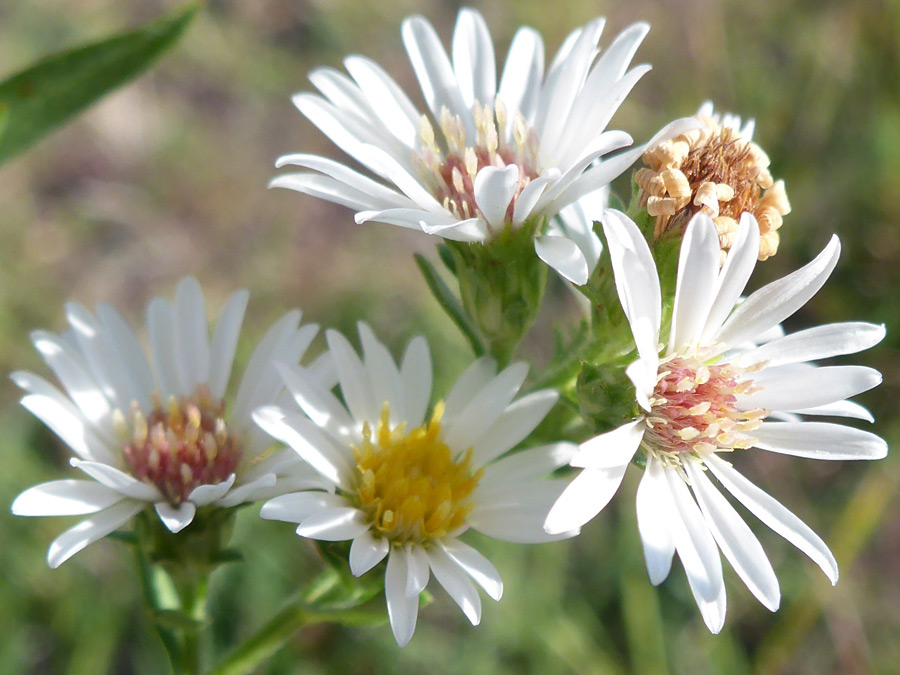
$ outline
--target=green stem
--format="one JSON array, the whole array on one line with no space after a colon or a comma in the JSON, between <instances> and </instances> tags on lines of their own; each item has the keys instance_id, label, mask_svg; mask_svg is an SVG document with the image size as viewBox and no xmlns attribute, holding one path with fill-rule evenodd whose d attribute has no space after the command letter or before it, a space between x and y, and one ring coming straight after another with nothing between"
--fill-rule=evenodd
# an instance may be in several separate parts
<instances>
[{"instance_id":1,"label":"green stem","mask_svg":"<svg viewBox=\"0 0 900 675\"><path fill-rule=\"evenodd\" d=\"M160 624L156 619L156 615L165 608L157 591L157 586L151 581L152 569L141 544L137 543L134 548L143 594L154 615L154 626L168 655L173 672L177 670L181 661L181 650L177 639L174 633ZM140 527L142 513L136 520L136 529Z\"/></svg>"},{"instance_id":2,"label":"green stem","mask_svg":"<svg viewBox=\"0 0 900 675\"><path fill-rule=\"evenodd\" d=\"M189 576L180 593L182 610L187 617L193 620L182 629L181 672L192 675L201 673L202 636L200 631L206 623L206 603L208 591L208 575L199 570L186 570Z\"/></svg>"},{"instance_id":3,"label":"green stem","mask_svg":"<svg viewBox=\"0 0 900 675\"><path fill-rule=\"evenodd\" d=\"M264 625L259 631L230 653L211 670L209 675L243 675L251 672L280 649L301 629L307 626L325 623L337 623L347 625L357 625L370 623L383 615L383 609L374 610L365 606L357 607L315 608L303 602L298 598L290 603Z\"/></svg>"}]
</instances>

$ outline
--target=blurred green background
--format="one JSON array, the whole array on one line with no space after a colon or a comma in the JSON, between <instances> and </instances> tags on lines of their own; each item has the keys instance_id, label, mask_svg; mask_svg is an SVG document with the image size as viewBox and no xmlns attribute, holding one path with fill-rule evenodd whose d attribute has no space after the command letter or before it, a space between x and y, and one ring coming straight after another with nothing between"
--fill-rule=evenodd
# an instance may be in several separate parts
<instances>
[{"instance_id":1,"label":"blurred green background","mask_svg":"<svg viewBox=\"0 0 900 675\"><path fill-rule=\"evenodd\" d=\"M197 275L214 309L238 286L252 290L240 355L244 358L268 324L289 307L301 306L308 320L350 331L365 318L396 351L417 331L431 339L442 388L468 357L464 343L430 298L411 257L415 251L433 255L434 240L384 225L355 226L349 211L295 193L266 190L276 156L295 150L342 157L290 104L289 94L309 88L306 72L319 65L339 67L344 54L358 52L378 60L419 102L421 98L399 38L400 21L411 12L426 14L448 45L458 4L447 1L371 3L360 0L212 0L178 46L147 74L102 101L70 125L0 169L0 372L24 368L47 374L27 339L34 328L63 329L62 303L110 301L137 326L151 296L171 293L181 275ZM486 599L482 625L473 629L440 590L407 649L397 650L388 628L349 629L323 625L302 631L260 673L893 673L900 662L900 461L896 453L874 464L814 462L757 452L741 457L738 467L807 521L833 547L842 575L835 589L804 555L748 517L772 560L782 585L782 610L771 616L727 568L728 616L723 634L711 637L700 619L679 564L658 590L647 583L632 511L638 471L629 472L614 503L573 542L536 547L505 546L482 538L475 542L498 566L507 591L500 604ZM517 26L528 23L543 32L549 57L571 29L602 13L608 17L604 46L618 30L641 18L653 27L636 60L653 64L612 123L642 141L673 117L691 114L703 100L757 119L756 139L772 157L774 175L785 179L794 211L785 219L779 255L757 268L756 287L809 261L836 231L844 242L843 256L831 281L787 327L791 329L839 319L887 323L889 336L881 346L852 360L881 369L886 382L859 399L877 415L875 429L896 449L900 423L894 408L900 394L900 36L900 5L872 0L609 2L521 0L477 4L489 22L501 60ZM131 558L122 544L103 540L53 572L44 565L47 546L73 520L12 518L5 505L31 484L68 475L66 449L19 406L16 389L6 378L0 385L3 462L0 483L0 673L164 673L168 665L140 598ZM236 539L248 552L246 562L218 571L213 588L214 635L219 651L253 631L320 568L311 547L284 524L259 520L253 506L240 512ZM46 0L0 3L0 79L52 51L108 35L181 6L176 1ZM565 288L552 286L544 319L524 348L538 363L549 353L550 325L574 312Z\"/></svg>"}]
</instances>

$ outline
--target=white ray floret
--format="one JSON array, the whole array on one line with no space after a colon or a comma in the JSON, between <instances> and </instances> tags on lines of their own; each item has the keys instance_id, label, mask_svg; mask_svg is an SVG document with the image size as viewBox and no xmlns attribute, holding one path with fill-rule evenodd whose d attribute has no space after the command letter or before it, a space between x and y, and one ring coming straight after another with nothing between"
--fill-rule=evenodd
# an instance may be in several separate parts
<instances>
[{"instance_id":1,"label":"white ray floret","mask_svg":"<svg viewBox=\"0 0 900 675\"><path fill-rule=\"evenodd\" d=\"M449 57L430 22L416 15L403 22L402 38L431 115L420 113L396 82L377 63L358 55L344 59L348 75L329 67L313 71L309 77L321 94L299 93L292 99L299 110L348 155L365 167L376 179L331 160L305 153L282 156L276 166L295 165L306 171L277 177L271 184L309 194L355 209L357 222L378 221L414 229L462 242L488 242L503 231L530 223L537 227L535 245L538 256L572 283L586 283L593 245L577 232L570 235L565 225L545 232L550 220L567 206L611 183L650 146L700 125L695 119L677 120L662 130L646 145L607 157L633 142L623 131L605 131L611 117L649 66L628 67L649 26L639 22L622 31L602 53L598 46L605 19L598 19L571 33L545 72L543 38L530 27L517 31L498 82L491 36L480 12L465 8L459 12Z\"/></svg>"},{"instance_id":2,"label":"white ray floret","mask_svg":"<svg viewBox=\"0 0 900 675\"><path fill-rule=\"evenodd\" d=\"M43 331L34 332L33 342L62 385L62 390L34 373L14 372L11 379L26 392L21 403L64 441L77 456L70 461L87 479L64 479L41 484L23 492L12 504L13 514L27 516L92 515L53 541L48 554L48 563L54 568L94 541L114 531L151 504L166 527L176 533L191 524L198 507L230 507L306 487L322 485L322 480L290 451L267 455L272 440L253 424L252 409L279 401L285 389L274 364L298 362L318 330L317 325L300 325L300 311L292 311L273 324L254 351L233 398L226 395L248 295L238 290L227 302L210 339L204 299L198 282L191 277L181 280L173 302L157 297L147 307L150 358L133 330L113 308L100 304L95 315L73 302L65 308L71 329L59 336ZM327 356L306 369L307 377L326 386L334 382L333 366Z\"/></svg>"},{"instance_id":3,"label":"white ray floret","mask_svg":"<svg viewBox=\"0 0 900 675\"><path fill-rule=\"evenodd\" d=\"M756 598L770 610L777 610L781 596L776 576L758 540L710 478L714 478L755 516L807 554L835 584L839 576L836 561L822 540L786 508L738 473L722 455L751 448L816 459L878 459L886 456L887 444L873 433L835 423L803 420L802 415L828 415L871 419L866 410L846 399L880 384L879 372L860 366L816 367L811 361L863 351L883 340L885 327L859 322L830 324L784 336L776 327L801 307L821 288L836 264L840 249L837 237L807 266L739 300L757 259L760 237L756 220L745 212L733 245L721 269L717 233L710 217L700 214L690 222L682 242L670 335L660 336L662 304L658 277L649 247L636 225L620 212L608 210L602 217L618 293L637 345L638 359L627 369L641 414L636 420L582 444L569 464L583 469L550 512L544 527L551 533L580 527L594 517L612 498L638 448L646 455L646 468L637 492L637 519L650 581L658 585L668 576L674 554L678 552L694 596L709 630L719 632L725 619L725 592L719 554L720 550Z\"/></svg>"},{"instance_id":4,"label":"white ray floret","mask_svg":"<svg viewBox=\"0 0 900 675\"><path fill-rule=\"evenodd\" d=\"M385 586L388 614L397 643L403 647L413 636L418 613L418 598L432 574L474 625L480 622L481 604L477 586L498 601L504 589L498 572L486 558L459 538L469 527L494 538L521 543L547 542L571 536L578 530L547 534L542 527L549 510L564 488L566 482L545 477L569 462L577 446L560 442L508 454L528 436L556 403L557 393L544 389L516 398L528 372L524 363L513 364L498 373L492 358L478 359L462 374L444 400L436 404L430 417L425 418L432 391L432 364L427 342L419 336L411 341L398 365L366 324L359 323L362 356L335 330L325 334L338 375L343 404L331 391L300 368L285 366L281 370L284 381L300 411L283 406L263 406L253 414L259 426L288 445L322 477L325 487L278 496L263 505L261 516L297 524L298 535L328 541L352 540L348 561L354 575L364 575L386 558Z\"/></svg>"}]
</instances>

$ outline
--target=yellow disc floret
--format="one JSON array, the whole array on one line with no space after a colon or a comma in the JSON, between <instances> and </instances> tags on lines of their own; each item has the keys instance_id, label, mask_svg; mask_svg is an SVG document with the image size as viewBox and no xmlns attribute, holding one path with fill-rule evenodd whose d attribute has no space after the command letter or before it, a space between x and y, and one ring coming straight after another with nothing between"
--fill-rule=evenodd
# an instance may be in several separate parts
<instances>
[{"instance_id":1,"label":"yellow disc floret","mask_svg":"<svg viewBox=\"0 0 900 675\"><path fill-rule=\"evenodd\" d=\"M436 405L430 422L408 432L403 423L391 429L389 407L385 403L376 429L365 423L362 444L353 447L356 462L355 489L359 508L369 516L374 525L374 530L398 544L409 542L422 543L443 537L463 526L473 506L470 498L484 472L483 468L473 473L471 468L472 448L455 460L453 451L442 439L441 419L444 411L443 401Z\"/></svg>"}]
</instances>

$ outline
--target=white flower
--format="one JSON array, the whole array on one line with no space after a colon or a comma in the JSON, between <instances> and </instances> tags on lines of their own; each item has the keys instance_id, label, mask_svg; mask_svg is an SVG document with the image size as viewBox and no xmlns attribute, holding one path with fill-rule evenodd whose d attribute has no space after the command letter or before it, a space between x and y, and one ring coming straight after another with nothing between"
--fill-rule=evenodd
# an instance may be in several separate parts
<instances>
[{"instance_id":1,"label":"white flower","mask_svg":"<svg viewBox=\"0 0 900 675\"><path fill-rule=\"evenodd\" d=\"M638 419L582 444L570 465L584 468L553 508L545 526L550 533L580 526L596 515L614 495L637 448L645 451L647 465L637 493L637 518L650 580L657 585L667 577L675 551L680 556L692 591L709 630L717 633L724 624L725 595L719 549L759 601L774 612L780 601L779 583L758 539L709 478L709 474L763 522L807 554L835 584L838 577L837 564L824 542L791 512L736 471L720 454L752 447L795 456L829 460L882 458L888 450L884 441L872 433L834 423L803 420L799 415L848 417L872 420L867 411L845 399L876 386L882 379L876 370L858 366L813 366L809 362L870 348L884 338L884 327L865 323L836 323L770 339L772 329L803 306L819 289L833 270L840 251L836 236L816 259L799 270L756 291L737 305L757 258L760 236L754 217L744 214L733 246L721 270L716 228L708 216L697 215L686 230L681 250L671 329L663 356L659 356L661 296L656 269L649 248L635 224L618 211L606 211L603 222L619 296L632 330L640 358L627 369L643 413Z\"/></svg>"},{"instance_id":2,"label":"white flower","mask_svg":"<svg viewBox=\"0 0 900 675\"><path fill-rule=\"evenodd\" d=\"M600 158L633 142L623 131L605 131L606 124L649 65L627 68L649 25L640 22L622 31L594 64L604 20L599 18L570 34L545 73L543 41L535 30L522 27L514 37L498 86L493 45L483 17L473 9L461 9L453 36L451 57L446 54L433 27L419 15L403 22L402 37L432 117L420 114L396 82L379 65L362 56L348 56L344 62L350 77L330 68L315 70L309 77L322 94L300 93L292 99L299 110L341 149L379 178L375 180L334 161L308 154L287 155L278 160L277 166L296 165L311 171L280 176L270 184L303 192L355 209L357 222L376 221L403 226L463 242L487 242L507 228L520 228L526 222L540 228L565 206L611 182L640 156L646 145L599 162ZM534 246L538 256L568 279L580 285L587 281L587 263L577 243L564 237L551 237L538 230ZM648 146L699 125L696 120L677 120L658 133Z\"/></svg>"},{"instance_id":3,"label":"white flower","mask_svg":"<svg viewBox=\"0 0 900 675\"><path fill-rule=\"evenodd\" d=\"M385 584L388 613L395 638L401 647L410 640L415 629L419 596L432 573L474 625L480 622L481 601L473 580L495 601L502 595L502 580L491 562L458 538L470 527L494 538L521 543L546 542L575 534L547 535L542 526L548 512L565 487L565 481L542 478L569 461L577 446L563 442L517 452L497 460L525 439L554 405L558 396L553 390L539 390L513 400L526 378L527 366L519 362L498 373L492 358L478 359L463 373L445 400L436 404L430 417L426 417L432 390L432 366L427 344L421 336L410 341L399 367L366 324L359 323L362 360L339 332L327 331L326 338L337 369L344 406L335 395L295 368L281 368L285 383L304 414L271 405L253 414L259 426L290 446L331 484L332 491L307 491L279 496L263 505L262 517L296 523L301 536L330 541L352 540L348 562L354 575L361 576L387 557Z\"/></svg>"},{"instance_id":4,"label":"white flower","mask_svg":"<svg viewBox=\"0 0 900 675\"><path fill-rule=\"evenodd\" d=\"M132 329L114 309L101 303L95 317L77 303L68 304L65 311L72 329L59 336L41 330L32 334L33 342L67 393L32 372L14 372L12 380L27 392L20 402L63 440L77 456L70 463L89 476L90 480L66 479L41 484L23 492L12 505L13 514L28 516L93 515L58 537L49 548L48 564L55 568L83 548L129 521L137 512L151 504L166 527L176 533L191 524L197 508L209 505L229 507L322 482L288 449L266 456L272 440L252 423L251 412L257 407L278 401L285 390L274 362L296 363L317 333L317 325L299 326L301 312L293 310L274 323L254 351L233 400L225 397L248 295L244 290L233 293L220 317L210 342L203 293L194 277L181 280L173 303L157 297L147 305L147 322L152 356L148 359ZM309 367L308 378L334 382L333 365L325 357Z\"/></svg>"}]
</instances>

